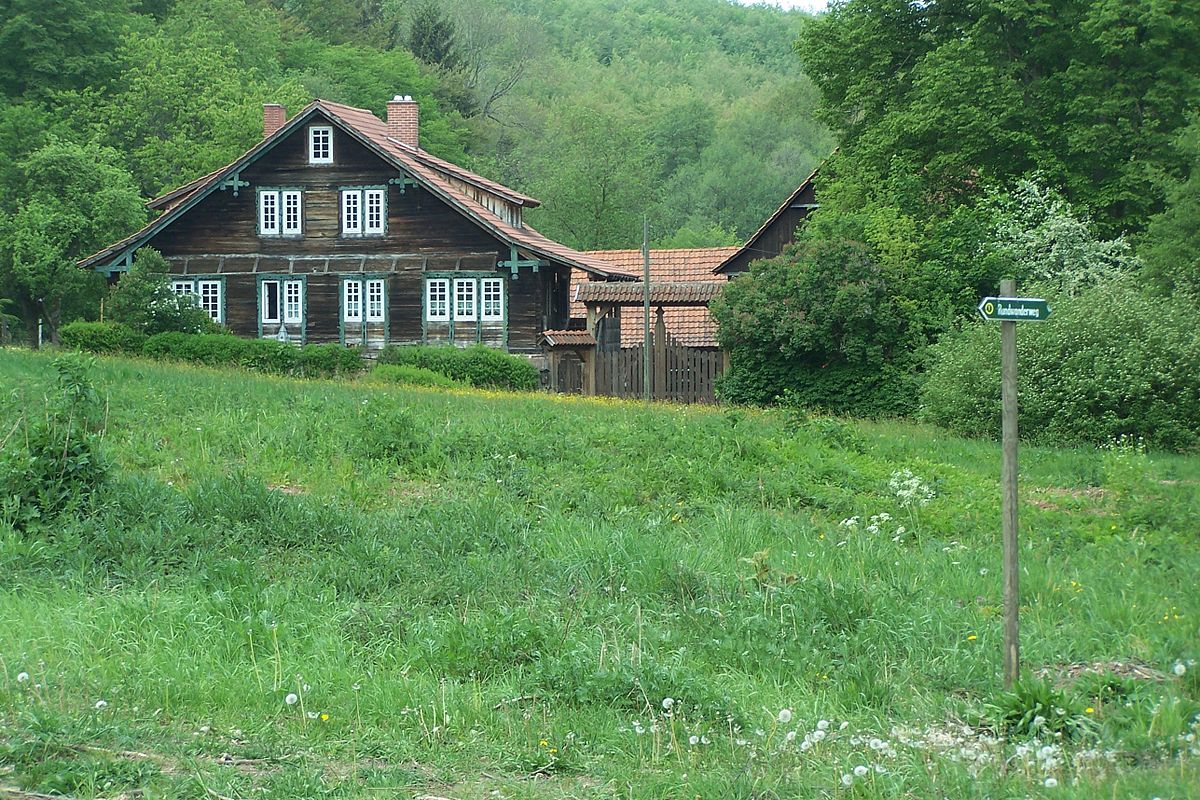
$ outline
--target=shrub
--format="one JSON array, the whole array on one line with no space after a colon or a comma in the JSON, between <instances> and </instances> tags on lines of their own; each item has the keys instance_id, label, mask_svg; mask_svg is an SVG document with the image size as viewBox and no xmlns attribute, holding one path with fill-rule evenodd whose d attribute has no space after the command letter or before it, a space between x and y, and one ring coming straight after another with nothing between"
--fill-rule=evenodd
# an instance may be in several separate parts
<instances>
[{"instance_id":1,"label":"shrub","mask_svg":"<svg viewBox=\"0 0 1200 800\"><path fill-rule=\"evenodd\" d=\"M68 355L54 360L58 383L55 392L46 397L42 413L26 413L3 443L0 453L0 518L21 529L41 520L49 520L88 501L108 478L108 467L99 450L98 432L103 426L103 405L90 380L91 361L77 355Z\"/></svg>"},{"instance_id":2,"label":"shrub","mask_svg":"<svg viewBox=\"0 0 1200 800\"><path fill-rule=\"evenodd\" d=\"M167 262L157 251L147 248L139 250L133 265L109 292L109 312L112 320L125 324L134 330L149 335L166 332L203 333L220 330L207 313L197 305L196 296L176 294L171 288Z\"/></svg>"},{"instance_id":3,"label":"shrub","mask_svg":"<svg viewBox=\"0 0 1200 800\"><path fill-rule=\"evenodd\" d=\"M1054 301L1052 317L1045 323L1020 325L1018 338L1021 429L1039 439L1062 443L1104 443L1123 437L1143 438L1150 445L1175 449L1194 447L1200 437L1200 338L1195 335L1194 309L1183 300L1149 298L1126 279L1112 281ZM932 363L922 391L921 418L968 436L996 436L1000 429L999 329L995 324L975 323L945 337L931 349Z\"/></svg>"},{"instance_id":4,"label":"shrub","mask_svg":"<svg viewBox=\"0 0 1200 800\"><path fill-rule=\"evenodd\" d=\"M442 374L427 368L402 364L379 364L369 374L370 378L387 383L444 388L457 388L468 385Z\"/></svg>"},{"instance_id":5,"label":"shrub","mask_svg":"<svg viewBox=\"0 0 1200 800\"><path fill-rule=\"evenodd\" d=\"M358 351L333 344L296 346L272 340L258 339L244 339L225 334L202 334L162 333L150 337L145 343L144 354L157 358L171 359L214 366L236 366L266 373L302 377L328 377L358 371L363 363Z\"/></svg>"},{"instance_id":6,"label":"shrub","mask_svg":"<svg viewBox=\"0 0 1200 800\"><path fill-rule=\"evenodd\" d=\"M85 322L81 321L67 324L60 329L60 339L63 347L95 353L116 353L133 354L140 353L148 337L122 323L114 322Z\"/></svg>"},{"instance_id":7,"label":"shrub","mask_svg":"<svg viewBox=\"0 0 1200 800\"><path fill-rule=\"evenodd\" d=\"M390 402L385 398L377 397L363 402L356 422L357 432L355 439L361 455L366 458L405 464L415 462L425 451L430 438L428 431L417 422L409 409Z\"/></svg>"},{"instance_id":8,"label":"shrub","mask_svg":"<svg viewBox=\"0 0 1200 800\"><path fill-rule=\"evenodd\" d=\"M527 359L481 345L462 348L448 346L401 346L384 348L379 357L380 364L422 367L476 387L505 389L517 391L530 391L538 388L539 376L538 370Z\"/></svg>"}]
</instances>

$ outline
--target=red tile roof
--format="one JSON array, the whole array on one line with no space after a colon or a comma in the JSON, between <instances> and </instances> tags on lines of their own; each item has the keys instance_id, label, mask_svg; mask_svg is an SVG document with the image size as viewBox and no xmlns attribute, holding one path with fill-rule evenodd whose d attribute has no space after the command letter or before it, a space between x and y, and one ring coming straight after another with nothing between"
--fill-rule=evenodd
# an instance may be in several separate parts
<instances>
[{"instance_id":1,"label":"red tile roof","mask_svg":"<svg viewBox=\"0 0 1200 800\"><path fill-rule=\"evenodd\" d=\"M719 287L727 281L726 276L713 273L715 268L741 249L733 247L650 250L650 270L653 289L654 282L710 282ZM681 345L693 347L717 347L716 323L706 307L664 307L664 322L668 335ZM590 251L588 255L602 258L625 272L640 278L643 268L642 250L614 250L610 251ZM621 307L621 346L631 346L642 342L643 324L642 309L636 306ZM576 298L579 285L588 279L585 274L573 271L571 293L571 314L573 318L586 318L586 306Z\"/></svg>"},{"instance_id":2,"label":"red tile roof","mask_svg":"<svg viewBox=\"0 0 1200 800\"><path fill-rule=\"evenodd\" d=\"M367 110L317 99L271 135L229 165L151 201L151 208L166 208L164 214L135 233L78 262L81 267L89 267L119 254L140 240L144 241L183 214L192 203L213 190L226 177L242 168L262 151L288 135L306 119L318 111L341 125L347 132L477 224L504 242L531 255L595 275L620 280L634 278L609 262L565 246L546 237L527 225L516 226L505 221L453 184L453 180L469 183L519 206L536 206L536 200L437 158L423 150L406 145L388 136L387 124Z\"/></svg>"},{"instance_id":3,"label":"red tile roof","mask_svg":"<svg viewBox=\"0 0 1200 800\"><path fill-rule=\"evenodd\" d=\"M651 305L705 307L721 290L723 283L711 281L693 281L689 282L650 282L650 301ZM574 299L586 305L592 303L615 304L624 306L644 304L644 281L609 282L605 281L583 281L578 284Z\"/></svg>"},{"instance_id":4,"label":"red tile roof","mask_svg":"<svg viewBox=\"0 0 1200 800\"><path fill-rule=\"evenodd\" d=\"M584 330L547 330L542 332L542 338L549 346L596 346L596 340L592 334Z\"/></svg>"}]
</instances>

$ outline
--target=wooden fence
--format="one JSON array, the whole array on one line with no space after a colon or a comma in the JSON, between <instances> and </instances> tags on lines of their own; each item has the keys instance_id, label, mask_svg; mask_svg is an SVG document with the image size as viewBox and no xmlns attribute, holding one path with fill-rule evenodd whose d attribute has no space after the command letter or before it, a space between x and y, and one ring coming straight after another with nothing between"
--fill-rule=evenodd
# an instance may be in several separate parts
<instances>
[{"instance_id":1,"label":"wooden fence","mask_svg":"<svg viewBox=\"0 0 1200 800\"><path fill-rule=\"evenodd\" d=\"M715 403L715 379L723 373L723 355L719 350L687 347L668 344L652 348L651 358L652 399L688 403ZM643 346L598 351L594 353L596 376L596 393L625 398L643 398L644 379Z\"/></svg>"}]
</instances>

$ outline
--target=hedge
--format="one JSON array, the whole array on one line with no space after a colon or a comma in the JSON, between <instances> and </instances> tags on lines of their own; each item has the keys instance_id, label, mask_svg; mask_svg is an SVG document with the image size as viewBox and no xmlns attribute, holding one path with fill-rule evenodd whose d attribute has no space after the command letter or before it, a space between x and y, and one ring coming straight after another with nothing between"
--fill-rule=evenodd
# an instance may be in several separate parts
<instances>
[{"instance_id":1,"label":"hedge","mask_svg":"<svg viewBox=\"0 0 1200 800\"><path fill-rule=\"evenodd\" d=\"M136 331L126 325L115 322L81 322L65 324L60 331L60 341L64 347L96 353L109 353L136 354L140 353L147 339L146 335Z\"/></svg>"},{"instance_id":2,"label":"hedge","mask_svg":"<svg viewBox=\"0 0 1200 800\"><path fill-rule=\"evenodd\" d=\"M539 371L528 359L481 345L461 348L450 345L433 346L407 345L387 347L379 354L379 363L419 367L431 370L475 387L528 391L536 390L539 385Z\"/></svg>"},{"instance_id":3,"label":"hedge","mask_svg":"<svg viewBox=\"0 0 1200 800\"><path fill-rule=\"evenodd\" d=\"M446 388L461 388L468 384L427 368L408 365L379 364L368 375L371 379L383 382L407 385Z\"/></svg>"},{"instance_id":4,"label":"hedge","mask_svg":"<svg viewBox=\"0 0 1200 800\"><path fill-rule=\"evenodd\" d=\"M150 336L143 349L144 354L156 358L177 360L214 366L237 366L267 373L303 377L328 377L357 372L362 369L362 359L359 351L332 344L298 346L272 340L258 339L245 339L226 334L189 334L172 332Z\"/></svg>"}]
</instances>

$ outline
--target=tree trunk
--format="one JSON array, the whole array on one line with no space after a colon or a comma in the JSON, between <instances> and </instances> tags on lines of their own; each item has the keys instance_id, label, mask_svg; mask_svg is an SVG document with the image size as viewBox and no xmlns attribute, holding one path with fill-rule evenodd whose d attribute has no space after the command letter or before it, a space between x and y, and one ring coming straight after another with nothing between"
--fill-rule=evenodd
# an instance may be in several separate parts
<instances>
[{"instance_id":1,"label":"tree trunk","mask_svg":"<svg viewBox=\"0 0 1200 800\"><path fill-rule=\"evenodd\" d=\"M60 345L59 330L61 326L62 310L62 299L57 299L53 304L52 308L46 312L45 320L49 329L50 340L52 344L56 346Z\"/></svg>"}]
</instances>

